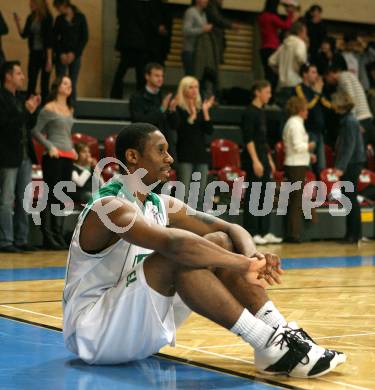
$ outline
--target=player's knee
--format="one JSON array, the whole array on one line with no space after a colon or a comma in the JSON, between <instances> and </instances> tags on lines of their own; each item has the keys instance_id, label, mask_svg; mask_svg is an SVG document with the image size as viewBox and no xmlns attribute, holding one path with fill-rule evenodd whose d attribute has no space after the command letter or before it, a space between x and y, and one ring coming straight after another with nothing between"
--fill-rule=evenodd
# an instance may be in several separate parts
<instances>
[{"instance_id":1,"label":"player's knee","mask_svg":"<svg viewBox=\"0 0 375 390\"><path fill-rule=\"evenodd\" d=\"M219 246L229 251L233 251L234 248L233 243L231 239L227 233L223 232L214 232L216 233L211 233L206 235L205 238L213 242Z\"/></svg>"}]
</instances>

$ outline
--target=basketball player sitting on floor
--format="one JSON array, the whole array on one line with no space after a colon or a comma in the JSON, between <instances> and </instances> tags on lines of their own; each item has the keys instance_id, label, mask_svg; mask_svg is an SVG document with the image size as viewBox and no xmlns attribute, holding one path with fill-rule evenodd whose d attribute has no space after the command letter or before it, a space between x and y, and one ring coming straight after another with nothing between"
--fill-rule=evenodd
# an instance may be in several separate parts
<instances>
[{"instance_id":1,"label":"basketball player sitting on floor","mask_svg":"<svg viewBox=\"0 0 375 390\"><path fill-rule=\"evenodd\" d=\"M145 358L159 351L163 346L174 343L177 326L193 311L228 329L251 345L255 351L255 366L259 371L270 374L284 374L302 378L317 377L330 371L346 359L344 354L318 346L305 332L294 324L289 324L269 299L261 282L271 284L280 282L280 259L274 255L263 255L257 252L250 235L242 227L193 210L175 198L142 191L159 180L167 182L172 158L168 153L168 144L160 131L152 125L136 123L125 128L118 136L116 144L116 157L124 163L128 171L121 181L113 181L102 187L82 212L73 236L69 254L64 293L64 335L66 346L88 364L116 364ZM146 172L134 197L127 179L141 171Z\"/></svg>"}]
</instances>

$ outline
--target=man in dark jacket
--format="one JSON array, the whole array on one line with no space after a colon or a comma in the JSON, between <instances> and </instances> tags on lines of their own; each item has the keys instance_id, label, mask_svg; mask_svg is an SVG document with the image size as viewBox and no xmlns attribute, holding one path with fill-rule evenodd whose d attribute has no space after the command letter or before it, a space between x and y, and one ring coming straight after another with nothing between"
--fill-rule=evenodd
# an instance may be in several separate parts
<instances>
[{"instance_id":1,"label":"man in dark jacket","mask_svg":"<svg viewBox=\"0 0 375 390\"><path fill-rule=\"evenodd\" d=\"M157 63L150 63L146 66L145 73L146 86L131 96L130 101L130 107L131 121L136 122L151 123L162 131L166 138L169 144L169 152L176 162L176 132L174 128L175 122L174 114L175 108L175 103L172 97L172 93L169 93L163 97L161 89L164 83L164 70L163 66Z\"/></svg>"},{"instance_id":2,"label":"man in dark jacket","mask_svg":"<svg viewBox=\"0 0 375 390\"><path fill-rule=\"evenodd\" d=\"M300 74L303 81L295 87L295 95L305 100L307 104L309 114L307 119L305 122L305 126L309 134L310 141L315 142L316 145L315 152L317 159L316 164L314 164L314 172L319 178L320 171L326 167L325 150L325 143L324 138L326 127L324 113L324 109L331 109L331 104L322 94L324 84L318 73L316 65L312 64L303 64L301 67Z\"/></svg>"},{"instance_id":3,"label":"man in dark jacket","mask_svg":"<svg viewBox=\"0 0 375 390\"><path fill-rule=\"evenodd\" d=\"M78 10L69 0L54 0L53 5L60 14L55 20L54 29L54 48L56 59L56 74L59 76L66 74L71 78L73 91L72 96L74 101L76 97L76 86L81 63L81 59L82 53L88 41L88 28L85 15Z\"/></svg>"},{"instance_id":4,"label":"man in dark jacket","mask_svg":"<svg viewBox=\"0 0 375 390\"><path fill-rule=\"evenodd\" d=\"M361 212L357 197L358 193L358 180L366 159L364 144L359 122L352 113L355 104L351 96L344 92L338 92L332 96L332 102L336 111L340 116L340 130L336 147L335 173L341 182L349 182L353 184L353 189L346 188L342 189L343 194L350 200L351 208L346 218L346 234L345 239L348 243L357 244L362 235Z\"/></svg>"},{"instance_id":5,"label":"man in dark jacket","mask_svg":"<svg viewBox=\"0 0 375 390\"><path fill-rule=\"evenodd\" d=\"M29 229L28 224L28 215L23 207L24 197L29 195L24 192L31 181L32 164L37 162L32 142L30 130L32 123L32 115L40 103L40 96L32 96L25 102L18 92L23 86L24 78L19 61L4 62L1 74L2 87L0 91L0 134L1 138L0 147L0 252L19 252L32 249L28 244ZM12 217L14 204L14 216Z\"/></svg>"},{"instance_id":6,"label":"man in dark jacket","mask_svg":"<svg viewBox=\"0 0 375 390\"><path fill-rule=\"evenodd\" d=\"M123 82L122 80L128 69L134 67L136 71L136 79L137 89L141 89L144 85L144 73L146 64L150 62L155 61L160 57L160 36L166 33L162 20L162 5L161 0L117 0L117 8L118 34L116 44L116 50L120 52L120 61L113 82L111 92L111 98L120 99L123 97Z\"/></svg>"}]
</instances>

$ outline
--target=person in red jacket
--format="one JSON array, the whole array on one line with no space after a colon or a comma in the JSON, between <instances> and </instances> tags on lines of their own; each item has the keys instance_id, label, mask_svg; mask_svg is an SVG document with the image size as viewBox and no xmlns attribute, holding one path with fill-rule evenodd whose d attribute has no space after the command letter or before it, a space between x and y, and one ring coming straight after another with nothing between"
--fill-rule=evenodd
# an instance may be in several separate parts
<instances>
[{"instance_id":1,"label":"person in red jacket","mask_svg":"<svg viewBox=\"0 0 375 390\"><path fill-rule=\"evenodd\" d=\"M266 0L265 6L263 12L258 17L258 22L261 39L260 55L266 79L271 83L272 89L274 91L278 82L278 77L268 65L268 59L277 49L280 45L280 41L279 34L280 30L289 30L295 18L295 7L292 5L286 5L287 17L288 18L284 19L278 15L277 10L281 0Z\"/></svg>"}]
</instances>

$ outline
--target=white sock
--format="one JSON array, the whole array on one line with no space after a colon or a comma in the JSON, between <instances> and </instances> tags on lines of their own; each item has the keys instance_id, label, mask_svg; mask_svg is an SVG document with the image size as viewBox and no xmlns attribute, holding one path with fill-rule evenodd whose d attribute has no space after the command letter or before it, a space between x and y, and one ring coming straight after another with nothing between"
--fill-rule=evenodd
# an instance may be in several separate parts
<instances>
[{"instance_id":1,"label":"white sock","mask_svg":"<svg viewBox=\"0 0 375 390\"><path fill-rule=\"evenodd\" d=\"M272 327L275 327L279 325L283 326L287 325L287 322L283 316L275 306L272 301L268 301L255 315L255 317L261 320L268 325Z\"/></svg>"},{"instance_id":2,"label":"white sock","mask_svg":"<svg viewBox=\"0 0 375 390\"><path fill-rule=\"evenodd\" d=\"M242 339L250 344L253 348L258 350L264 348L267 342L275 330L271 327L266 324L262 321L256 318L245 308L240 317L234 326L230 330L235 334L242 337Z\"/></svg>"}]
</instances>

